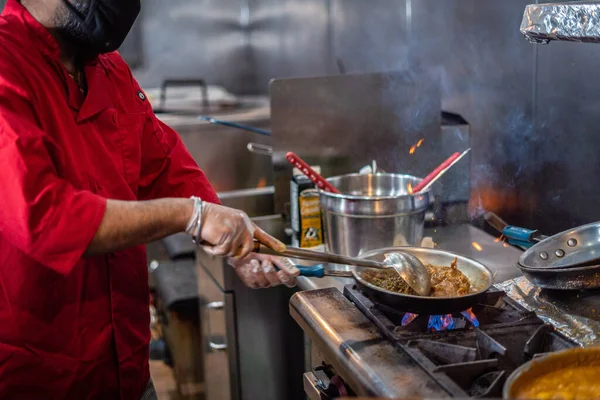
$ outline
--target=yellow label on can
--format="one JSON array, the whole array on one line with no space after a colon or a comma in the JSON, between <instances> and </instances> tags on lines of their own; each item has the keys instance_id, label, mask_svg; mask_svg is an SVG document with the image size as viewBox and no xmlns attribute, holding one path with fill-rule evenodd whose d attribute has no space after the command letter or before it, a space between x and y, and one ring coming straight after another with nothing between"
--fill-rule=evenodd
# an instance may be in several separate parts
<instances>
[{"instance_id":1,"label":"yellow label on can","mask_svg":"<svg viewBox=\"0 0 600 400\"><path fill-rule=\"evenodd\" d=\"M313 189L309 189L300 193L299 200L300 219L301 224L300 241L300 248L306 248L315 247L323 244L323 234L321 216L321 212L318 192Z\"/></svg>"}]
</instances>

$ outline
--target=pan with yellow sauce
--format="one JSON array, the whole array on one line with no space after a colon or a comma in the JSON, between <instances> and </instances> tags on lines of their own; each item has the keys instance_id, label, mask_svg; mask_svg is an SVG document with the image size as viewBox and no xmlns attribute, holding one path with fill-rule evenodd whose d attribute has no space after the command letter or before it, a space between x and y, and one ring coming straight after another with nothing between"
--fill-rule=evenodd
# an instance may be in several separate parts
<instances>
[{"instance_id":1,"label":"pan with yellow sauce","mask_svg":"<svg viewBox=\"0 0 600 400\"><path fill-rule=\"evenodd\" d=\"M600 347L564 350L529 362L518 369L508 378L504 388L504 398L508 399L529 400L545 399L560 400L577 400L600 399Z\"/></svg>"}]
</instances>

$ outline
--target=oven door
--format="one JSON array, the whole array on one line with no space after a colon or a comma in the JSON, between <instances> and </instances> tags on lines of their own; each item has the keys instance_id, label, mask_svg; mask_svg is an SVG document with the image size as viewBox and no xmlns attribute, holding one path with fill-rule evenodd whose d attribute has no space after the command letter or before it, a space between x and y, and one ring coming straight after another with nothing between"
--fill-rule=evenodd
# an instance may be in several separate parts
<instances>
[{"instance_id":1,"label":"oven door","mask_svg":"<svg viewBox=\"0 0 600 400\"><path fill-rule=\"evenodd\" d=\"M203 267L198 267L198 286L202 303L200 308L203 343L205 350L204 362L206 389L206 400L239 400L241 396L239 392L239 380L238 353L236 345L236 331L234 315L235 305L233 294L224 292L209 275Z\"/></svg>"}]
</instances>

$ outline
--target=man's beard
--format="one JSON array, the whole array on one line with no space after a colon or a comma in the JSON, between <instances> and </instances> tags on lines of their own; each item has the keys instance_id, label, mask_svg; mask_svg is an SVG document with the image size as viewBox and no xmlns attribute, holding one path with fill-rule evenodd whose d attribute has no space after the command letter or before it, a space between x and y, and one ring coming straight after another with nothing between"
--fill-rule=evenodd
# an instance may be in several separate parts
<instances>
[{"instance_id":1,"label":"man's beard","mask_svg":"<svg viewBox=\"0 0 600 400\"><path fill-rule=\"evenodd\" d=\"M78 63L85 63L94 59L98 56L98 53L94 52L87 36L82 26L67 8L65 4L61 2L61 6L58 7L55 17L55 27L53 30L58 37L69 56L73 55ZM89 9L91 5L91 0L72 0L71 2L74 6L83 16L87 15Z\"/></svg>"}]
</instances>

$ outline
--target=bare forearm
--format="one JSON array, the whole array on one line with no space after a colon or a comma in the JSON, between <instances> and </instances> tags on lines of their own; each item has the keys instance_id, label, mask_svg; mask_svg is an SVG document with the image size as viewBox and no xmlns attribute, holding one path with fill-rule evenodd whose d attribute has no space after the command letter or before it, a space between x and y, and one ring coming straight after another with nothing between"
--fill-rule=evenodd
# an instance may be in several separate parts
<instances>
[{"instance_id":1,"label":"bare forearm","mask_svg":"<svg viewBox=\"0 0 600 400\"><path fill-rule=\"evenodd\" d=\"M188 199L173 199L169 198L149 201L130 201L108 200L105 214L98 230L87 250L85 255L93 255L112 252L147 243L185 230L187 224L193 213L193 202Z\"/></svg>"}]
</instances>

